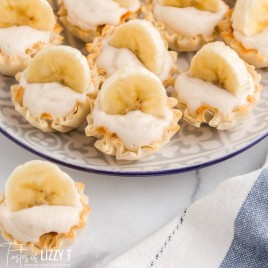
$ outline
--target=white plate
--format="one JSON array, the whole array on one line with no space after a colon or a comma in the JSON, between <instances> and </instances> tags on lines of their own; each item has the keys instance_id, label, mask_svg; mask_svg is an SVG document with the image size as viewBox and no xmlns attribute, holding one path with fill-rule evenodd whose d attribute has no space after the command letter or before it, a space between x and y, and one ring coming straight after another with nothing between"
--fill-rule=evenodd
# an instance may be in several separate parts
<instances>
[{"instance_id":1,"label":"white plate","mask_svg":"<svg viewBox=\"0 0 268 268\"><path fill-rule=\"evenodd\" d=\"M254 145L268 135L268 73L263 72L263 84L265 85L260 103L256 106L253 112L243 124L231 131L219 131L205 126L197 129L183 122L181 129L166 147L156 154L142 160L131 163L127 161L116 161L114 157L105 156L93 147L95 139L85 137L83 129L73 131L67 134L51 133L44 133L28 124L15 110L10 100L10 84L14 83L13 79L0 77L0 129L3 134L24 148L45 158L67 166L93 172L120 175L154 175L167 174L186 171L214 164L237 154Z\"/></svg>"},{"instance_id":2,"label":"white plate","mask_svg":"<svg viewBox=\"0 0 268 268\"><path fill-rule=\"evenodd\" d=\"M95 139L86 137L84 134L83 126L79 129L66 134L54 133L43 133L39 130L33 127L16 112L11 101L10 90L10 85L15 83L14 79L0 76L0 130L3 134L22 147L46 159L68 166L90 172L101 173L115 175L156 175L176 173L187 171L211 165L231 157L251 147L261 140L268 136L268 73L267 68L259 71L263 75L262 83L264 87L262 94L261 100L254 109L253 112L243 124L231 131L218 131L209 127L204 126L199 129L193 127L181 121L181 130L174 136L169 144L159 152L147 158L135 162L123 161L116 161L114 157L104 155L94 148ZM192 54L186 54L180 57L179 66L185 70L190 61ZM81 48L81 44L79 43L70 36L67 37L68 41L72 46Z\"/></svg>"}]
</instances>

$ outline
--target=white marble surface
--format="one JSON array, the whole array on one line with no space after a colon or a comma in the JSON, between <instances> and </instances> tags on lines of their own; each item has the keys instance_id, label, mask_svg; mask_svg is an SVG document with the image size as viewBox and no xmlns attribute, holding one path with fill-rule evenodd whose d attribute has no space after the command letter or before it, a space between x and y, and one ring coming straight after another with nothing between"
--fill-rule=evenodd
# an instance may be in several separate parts
<instances>
[{"instance_id":1,"label":"white marble surface","mask_svg":"<svg viewBox=\"0 0 268 268\"><path fill-rule=\"evenodd\" d=\"M69 267L102 267L111 260L146 238L163 226L180 213L195 200L200 198L214 189L220 183L230 177L249 172L262 166L268 153L268 137L254 147L239 155L219 164L193 172L168 176L152 177L113 177L86 173L62 167L64 171L71 175L73 179L84 182L86 186L86 193L89 197L92 209L86 229L71 248L71 261L46 262L52 267L57 267L61 264L69 265ZM0 191L3 192L6 179L16 166L30 160L38 159L38 157L24 150L4 137L0 135ZM0 248L0 267L6 267L7 255L7 248ZM16 264L14 260L9 260L8 267L26 267L24 261ZM44 262L40 261L31 267L37 267ZM0 244L5 242L1 237Z\"/></svg>"}]
</instances>

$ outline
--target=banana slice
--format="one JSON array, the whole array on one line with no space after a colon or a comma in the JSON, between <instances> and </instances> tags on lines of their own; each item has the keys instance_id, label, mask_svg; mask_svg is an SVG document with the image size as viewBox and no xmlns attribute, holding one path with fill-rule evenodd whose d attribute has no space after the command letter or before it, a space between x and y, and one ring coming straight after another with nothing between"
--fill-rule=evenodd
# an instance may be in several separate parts
<instances>
[{"instance_id":1,"label":"banana slice","mask_svg":"<svg viewBox=\"0 0 268 268\"><path fill-rule=\"evenodd\" d=\"M192 6L196 8L201 10L213 12L217 12L219 8L219 1L217 0L159 0L159 3L166 6L171 6L181 8Z\"/></svg>"},{"instance_id":2,"label":"banana slice","mask_svg":"<svg viewBox=\"0 0 268 268\"><path fill-rule=\"evenodd\" d=\"M139 0L113 0L118 3L119 3L120 6L126 8L130 8L138 4L139 2Z\"/></svg>"},{"instance_id":3,"label":"banana slice","mask_svg":"<svg viewBox=\"0 0 268 268\"><path fill-rule=\"evenodd\" d=\"M115 47L120 48L127 48L131 50L139 58L146 68L156 74L160 74L163 68L165 62L166 50L165 46L160 34L157 30L149 21L141 20L132 20L120 26L116 27L114 31L110 37L110 44Z\"/></svg>"},{"instance_id":4,"label":"banana slice","mask_svg":"<svg viewBox=\"0 0 268 268\"><path fill-rule=\"evenodd\" d=\"M68 46L54 46L46 49L38 53L34 58L26 70L26 78L29 83L43 83L58 82L63 84L67 86L80 93L84 92L89 88L91 78L89 65L86 59L79 50Z\"/></svg>"},{"instance_id":5,"label":"banana slice","mask_svg":"<svg viewBox=\"0 0 268 268\"><path fill-rule=\"evenodd\" d=\"M247 36L253 36L261 32L268 27L268 0L238 0L236 3L233 15L232 16L233 24L233 28Z\"/></svg>"},{"instance_id":6,"label":"banana slice","mask_svg":"<svg viewBox=\"0 0 268 268\"><path fill-rule=\"evenodd\" d=\"M56 22L54 14L52 8L49 3L45 0L5 0L0 2L0 28L10 27L15 25L20 26L30 26L37 29L45 31L52 31Z\"/></svg>"},{"instance_id":7,"label":"banana slice","mask_svg":"<svg viewBox=\"0 0 268 268\"><path fill-rule=\"evenodd\" d=\"M6 205L11 210L18 210L35 206L46 205L69 206L73 206L77 203L78 197L74 182L68 175L60 170L56 165L43 161L35 160L37 161L31 161L16 168L6 182Z\"/></svg>"},{"instance_id":8,"label":"banana slice","mask_svg":"<svg viewBox=\"0 0 268 268\"><path fill-rule=\"evenodd\" d=\"M103 111L109 114L125 114L130 111L135 110L140 110L158 117L164 116L164 111L167 101L166 91L158 77L143 67L137 67L133 68L127 67L118 71L105 81L100 92L100 104L102 111Z\"/></svg>"},{"instance_id":9,"label":"banana slice","mask_svg":"<svg viewBox=\"0 0 268 268\"><path fill-rule=\"evenodd\" d=\"M218 41L218 42L211 43L206 45L193 57L190 69L189 69L191 77L192 76L217 85L227 90L236 95L245 89L248 85L248 74L246 66L244 62L239 57L236 52L222 42Z\"/></svg>"}]
</instances>

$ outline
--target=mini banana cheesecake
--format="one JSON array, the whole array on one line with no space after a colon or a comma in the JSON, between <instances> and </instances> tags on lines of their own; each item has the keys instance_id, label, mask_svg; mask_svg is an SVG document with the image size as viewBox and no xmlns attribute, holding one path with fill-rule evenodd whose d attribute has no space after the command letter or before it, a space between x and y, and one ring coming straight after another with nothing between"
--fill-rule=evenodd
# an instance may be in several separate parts
<instances>
[{"instance_id":1,"label":"mini banana cheesecake","mask_svg":"<svg viewBox=\"0 0 268 268\"><path fill-rule=\"evenodd\" d=\"M59 45L63 39L60 35L62 28L57 23L52 8L46 0L27 0L23 1L17 0L11 1L0 1L0 74L11 76L15 76L19 72L23 71L27 66L34 55L39 51L51 45Z\"/></svg>"},{"instance_id":2,"label":"mini banana cheesecake","mask_svg":"<svg viewBox=\"0 0 268 268\"><path fill-rule=\"evenodd\" d=\"M160 31L162 35L168 42L170 49L181 52L197 51L205 44L216 40L219 36L217 27L218 25L224 17L229 8L222 0L145 0L145 3L142 9L145 19L152 21Z\"/></svg>"},{"instance_id":3,"label":"mini banana cheesecake","mask_svg":"<svg viewBox=\"0 0 268 268\"><path fill-rule=\"evenodd\" d=\"M240 58L236 52L222 42L218 41L205 45L193 58L189 70L179 75L175 83L175 93L179 102L179 106L183 111L184 119L195 127L200 127L201 123L206 123L212 127L222 130L231 129L246 119L247 116L259 100L262 87L260 83L261 77L255 70L255 67L246 63Z\"/></svg>"},{"instance_id":4,"label":"mini banana cheesecake","mask_svg":"<svg viewBox=\"0 0 268 268\"><path fill-rule=\"evenodd\" d=\"M90 209L88 205L88 198L83 192L85 185L79 182L74 182L69 175L60 170L56 165L44 161L34 160L26 163L16 168L12 173L8 179L5 186L5 192L0 201L0 223L1 233L4 239L11 244L14 248L23 249L23 253L31 255L37 255L42 254L42 251L60 249L68 246L76 240L77 236L85 226Z\"/></svg>"},{"instance_id":5,"label":"mini banana cheesecake","mask_svg":"<svg viewBox=\"0 0 268 268\"><path fill-rule=\"evenodd\" d=\"M220 24L221 35L225 42L230 46L247 62L259 68L268 67L268 4L266 0L260 0L256 1L250 0L237 0L236 4L233 10L230 10L226 16L225 20Z\"/></svg>"},{"instance_id":6,"label":"mini banana cheesecake","mask_svg":"<svg viewBox=\"0 0 268 268\"><path fill-rule=\"evenodd\" d=\"M101 37L94 39L93 43L86 44L89 52L88 60L95 62L100 74L106 78L110 76L120 69L126 67L144 67L157 75L167 88L170 85L174 85L174 80L173 76L177 71L177 67L176 63L177 59L177 53L173 51L169 51L165 43L157 29L149 21L135 19L116 27L109 26L105 28Z\"/></svg>"},{"instance_id":7,"label":"mini banana cheesecake","mask_svg":"<svg viewBox=\"0 0 268 268\"><path fill-rule=\"evenodd\" d=\"M58 14L62 23L67 30L75 36L86 42L90 42L96 37L101 36L104 26L109 25L118 25L123 23L130 19L138 17L141 5L140 0L81 0L77 1L69 0L59 0L58 3L60 8Z\"/></svg>"},{"instance_id":8,"label":"mini banana cheesecake","mask_svg":"<svg viewBox=\"0 0 268 268\"><path fill-rule=\"evenodd\" d=\"M107 79L102 86L97 98L96 98L92 111L87 118L88 124L85 131L87 136L99 138L95 143L95 147L104 153L110 155L115 155L117 160L137 160L160 150L163 146L169 142L171 138L179 129L178 121L181 117L181 112L177 109L172 109L177 103L176 98L168 97L165 89L157 76L143 67L126 67L118 71Z\"/></svg>"},{"instance_id":9,"label":"mini banana cheesecake","mask_svg":"<svg viewBox=\"0 0 268 268\"><path fill-rule=\"evenodd\" d=\"M44 132L52 132L56 131L63 132L67 132L81 125L85 120L90 111L91 102L97 93L99 84L97 70L94 70L94 66L90 67L85 56L82 55L80 51L74 48L66 46L55 46L45 49L38 53L30 63L26 70L16 76L19 84L11 87L12 101L17 111L32 125L38 128Z\"/></svg>"}]
</instances>

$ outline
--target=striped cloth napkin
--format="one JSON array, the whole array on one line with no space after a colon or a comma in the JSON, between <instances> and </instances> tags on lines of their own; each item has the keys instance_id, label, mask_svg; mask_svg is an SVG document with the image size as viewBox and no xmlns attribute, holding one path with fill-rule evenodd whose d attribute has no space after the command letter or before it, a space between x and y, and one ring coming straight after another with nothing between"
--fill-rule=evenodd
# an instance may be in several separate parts
<instances>
[{"instance_id":1,"label":"striped cloth napkin","mask_svg":"<svg viewBox=\"0 0 268 268\"><path fill-rule=\"evenodd\" d=\"M154 268L216 268L214 267L228 268L232 267L237 268L263 268L268 267L268 162L265 167L252 173L236 177L228 180L221 184L215 191L191 205L183 214L154 235L118 258L108 265L107 268Z\"/></svg>"}]
</instances>

